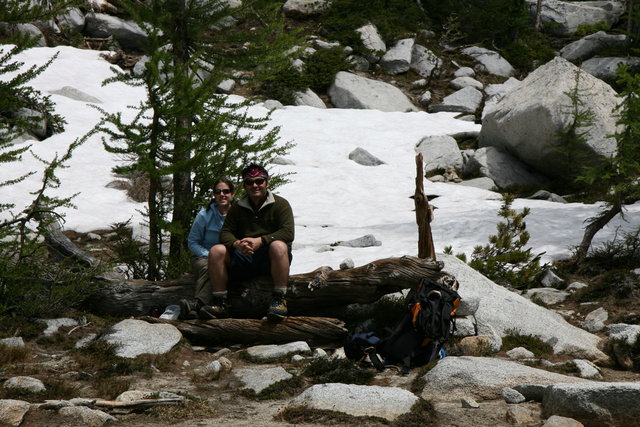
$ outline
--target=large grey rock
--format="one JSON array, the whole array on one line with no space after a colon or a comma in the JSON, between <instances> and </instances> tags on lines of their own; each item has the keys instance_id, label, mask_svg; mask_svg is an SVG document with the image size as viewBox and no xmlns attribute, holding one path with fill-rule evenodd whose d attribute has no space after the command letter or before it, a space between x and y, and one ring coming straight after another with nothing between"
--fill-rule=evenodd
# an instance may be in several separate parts
<instances>
[{"instance_id":1,"label":"large grey rock","mask_svg":"<svg viewBox=\"0 0 640 427\"><path fill-rule=\"evenodd\" d=\"M6 338L0 339L0 345L3 345L7 347L25 347L25 345L24 341L22 337L8 337L10 338Z\"/></svg>"},{"instance_id":2,"label":"large grey rock","mask_svg":"<svg viewBox=\"0 0 640 427\"><path fill-rule=\"evenodd\" d=\"M632 345L637 341L640 336L640 325L634 325L622 324L613 324L607 325L610 340L611 339L617 339L624 340L627 344Z\"/></svg>"},{"instance_id":3,"label":"large grey rock","mask_svg":"<svg viewBox=\"0 0 640 427\"><path fill-rule=\"evenodd\" d=\"M511 359L530 359L534 357L534 355L535 354L523 347L516 347L506 352L507 356Z\"/></svg>"},{"instance_id":4,"label":"large grey rock","mask_svg":"<svg viewBox=\"0 0 640 427\"><path fill-rule=\"evenodd\" d=\"M285 15L295 18L301 18L308 17L319 14L329 9L331 2L328 0L287 0L283 5L282 9Z\"/></svg>"},{"instance_id":5,"label":"large grey rock","mask_svg":"<svg viewBox=\"0 0 640 427\"><path fill-rule=\"evenodd\" d=\"M449 86L454 89L461 89L465 87L470 86L475 88L479 90L483 90L484 86L481 82L477 80L472 77L458 77L449 82Z\"/></svg>"},{"instance_id":6,"label":"large grey rock","mask_svg":"<svg viewBox=\"0 0 640 427\"><path fill-rule=\"evenodd\" d=\"M509 387L505 387L501 389L501 394L506 403L512 404L516 404L525 402L526 398L519 392Z\"/></svg>"},{"instance_id":7,"label":"large grey rock","mask_svg":"<svg viewBox=\"0 0 640 427\"><path fill-rule=\"evenodd\" d=\"M440 360L436 366L424 375L425 385L421 395L424 399L438 401L449 401L468 396L478 399L496 399L501 397L501 392L504 387L512 387L522 384L548 384L583 382L588 380L555 373L522 365L516 362L484 357L459 356L461 357L449 356Z\"/></svg>"},{"instance_id":8,"label":"large grey rock","mask_svg":"<svg viewBox=\"0 0 640 427\"><path fill-rule=\"evenodd\" d=\"M305 91L301 92L297 92L294 97L294 105L299 106L308 106L318 108L327 109L326 105L322 99L314 92L308 87Z\"/></svg>"},{"instance_id":9,"label":"large grey rock","mask_svg":"<svg viewBox=\"0 0 640 427\"><path fill-rule=\"evenodd\" d=\"M145 31L133 21L121 19L115 16L99 13L86 14L85 21L85 32L87 36L94 37L106 37L113 36L124 49L131 49L140 50L147 39L147 35Z\"/></svg>"},{"instance_id":10,"label":"large grey rock","mask_svg":"<svg viewBox=\"0 0 640 427\"><path fill-rule=\"evenodd\" d=\"M338 108L369 109L375 109L386 112L397 111L403 112L410 111L416 111L417 109L411 102L407 96L394 86L386 83L358 76L348 72L341 71L337 73L334 81L330 87L328 93L334 106Z\"/></svg>"},{"instance_id":11,"label":"large grey rock","mask_svg":"<svg viewBox=\"0 0 640 427\"><path fill-rule=\"evenodd\" d=\"M520 84L520 81L513 77L511 77L502 84L492 84L485 86L484 91L486 96L484 102L482 114L482 118L491 111L508 92L516 87Z\"/></svg>"},{"instance_id":12,"label":"large grey rock","mask_svg":"<svg viewBox=\"0 0 640 427\"><path fill-rule=\"evenodd\" d=\"M457 184L458 185L468 186L482 189L492 191L498 190L495 181L488 177L478 177L480 178L475 178L463 181Z\"/></svg>"},{"instance_id":13,"label":"large grey rock","mask_svg":"<svg viewBox=\"0 0 640 427\"><path fill-rule=\"evenodd\" d=\"M438 170L446 170L449 166L459 170L463 165L463 160L462 155L455 139L448 135L433 135L422 138L416 145L415 150L416 154L422 153L425 166L425 173L428 174Z\"/></svg>"},{"instance_id":14,"label":"large grey rock","mask_svg":"<svg viewBox=\"0 0 640 427\"><path fill-rule=\"evenodd\" d=\"M41 47L46 47L46 40L44 35L38 27L33 24L29 23L21 23L15 25L15 30L19 33L27 35L36 39L36 46Z\"/></svg>"},{"instance_id":15,"label":"large grey rock","mask_svg":"<svg viewBox=\"0 0 640 427\"><path fill-rule=\"evenodd\" d=\"M610 383L602 382L591 382L576 384L558 384L548 387L545 392L542 404L542 412L544 416L558 415L575 419L581 422L586 426L601 427L608 426L612 427L623 426L631 427L640 425L640 382L627 383L615 382Z\"/></svg>"},{"instance_id":16,"label":"large grey rock","mask_svg":"<svg viewBox=\"0 0 640 427\"><path fill-rule=\"evenodd\" d=\"M307 343L303 341L298 341L279 345L263 345L253 346L246 349L248 355L253 358L263 361L275 360L295 353L310 353L311 349Z\"/></svg>"},{"instance_id":17,"label":"large grey rock","mask_svg":"<svg viewBox=\"0 0 640 427\"><path fill-rule=\"evenodd\" d=\"M417 43L413 45L410 68L412 70L419 75L426 78L435 77L439 72L442 66L443 62L437 55L427 48Z\"/></svg>"},{"instance_id":18,"label":"large grey rock","mask_svg":"<svg viewBox=\"0 0 640 427\"><path fill-rule=\"evenodd\" d=\"M554 415L546 419L542 427L584 427L584 425L578 421L571 418L563 417Z\"/></svg>"},{"instance_id":19,"label":"large grey rock","mask_svg":"<svg viewBox=\"0 0 640 427\"><path fill-rule=\"evenodd\" d=\"M287 407L297 407L302 406L312 409L328 410L341 412L355 416L376 416L392 421L401 415L410 412L412 406L418 401L418 397L406 390L396 387L388 387L333 383L327 384L317 384L307 389L289 403Z\"/></svg>"},{"instance_id":20,"label":"large grey rock","mask_svg":"<svg viewBox=\"0 0 640 427\"><path fill-rule=\"evenodd\" d=\"M563 47L560 51L560 56L572 62L582 61L591 57L606 49L608 49L622 46L626 43L626 36L622 34L608 34L603 31L600 31L586 36Z\"/></svg>"},{"instance_id":21,"label":"large grey rock","mask_svg":"<svg viewBox=\"0 0 640 427\"><path fill-rule=\"evenodd\" d=\"M142 354L164 354L168 352L179 342L182 337L180 332L175 326L168 324L151 324L140 320L132 319L126 319L112 326L110 331L102 337L107 343L117 345L115 353L118 357L134 358Z\"/></svg>"},{"instance_id":22,"label":"large grey rock","mask_svg":"<svg viewBox=\"0 0 640 427\"><path fill-rule=\"evenodd\" d=\"M507 93L493 109L483 117L479 141L481 147L491 146L504 147L522 161L548 176L563 176L564 172L561 158L558 154L559 132L568 128L571 118L569 108L571 101L567 94L575 88L577 67L564 59L557 57L551 61L530 73L517 87ZM582 102L594 113L594 122L582 148L591 153L591 157L596 158L608 157L615 153L616 147L615 140L610 137L617 129L615 116L611 113L619 103L616 93L609 85L587 73L581 73L578 87Z\"/></svg>"},{"instance_id":23,"label":"large grey rock","mask_svg":"<svg viewBox=\"0 0 640 427\"><path fill-rule=\"evenodd\" d=\"M56 319L38 319L38 321L47 325L47 327L43 333L46 336L50 336L56 333L60 327L73 327L78 325L78 322L76 320L69 318L58 318Z\"/></svg>"},{"instance_id":24,"label":"large grey rock","mask_svg":"<svg viewBox=\"0 0 640 427\"><path fill-rule=\"evenodd\" d=\"M386 72L393 75L407 72L410 68L412 57L412 51L414 44L414 38L408 38L400 40L384 54L380 60L380 64Z\"/></svg>"},{"instance_id":25,"label":"large grey rock","mask_svg":"<svg viewBox=\"0 0 640 427\"><path fill-rule=\"evenodd\" d=\"M56 16L56 21L60 29L64 30L70 34L76 34L82 32L84 28L85 24L85 19L84 15L79 8L75 7L69 9L62 15Z\"/></svg>"},{"instance_id":26,"label":"large grey rock","mask_svg":"<svg viewBox=\"0 0 640 427\"><path fill-rule=\"evenodd\" d=\"M248 389L258 394L278 382L292 378L293 376L281 367L266 368L268 369L252 367L253 368L240 369L233 371L233 375L241 381L242 385L241 389Z\"/></svg>"},{"instance_id":27,"label":"large grey rock","mask_svg":"<svg viewBox=\"0 0 640 427\"><path fill-rule=\"evenodd\" d=\"M19 400L7 399L0 399L0 424L5 424L14 426L18 426L22 423L24 416L30 409L30 404L27 402Z\"/></svg>"},{"instance_id":28,"label":"large grey rock","mask_svg":"<svg viewBox=\"0 0 640 427\"><path fill-rule=\"evenodd\" d=\"M537 336L543 341L553 346L554 354L569 354L575 357L592 360L606 357L604 353L598 349L599 337L571 325L559 314L539 306L525 298L494 283L454 256L439 253L437 258L445 263L444 271L453 275L458 281L460 286L458 291L463 299L467 297L475 297L480 299L480 305L476 311L475 316L479 323L491 325L500 336L505 336L509 330L517 329L521 334Z\"/></svg>"},{"instance_id":29,"label":"large grey rock","mask_svg":"<svg viewBox=\"0 0 640 427\"><path fill-rule=\"evenodd\" d=\"M353 161L361 165L366 166L378 166L386 163L364 149L360 147L358 147L348 154L348 158Z\"/></svg>"},{"instance_id":30,"label":"large grey rock","mask_svg":"<svg viewBox=\"0 0 640 427\"><path fill-rule=\"evenodd\" d=\"M462 49L462 53L463 53L474 58L479 64L476 68L476 70L488 72L487 73L505 77L509 77L514 74L515 70L512 65L497 52L484 48L472 46Z\"/></svg>"},{"instance_id":31,"label":"large grey rock","mask_svg":"<svg viewBox=\"0 0 640 427\"><path fill-rule=\"evenodd\" d=\"M581 359L575 359L571 362L578 371L578 375L582 378L592 379L596 380L600 380L603 378L598 367L590 361Z\"/></svg>"},{"instance_id":32,"label":"large grey rock","mask_svg":"<svg viewBox=\"0 0 640 427\"><path fill-rule=\"evenodd\" d=\"M483 96L479 90L471 86L467 86L445 97L444 98L441 104L432 106L429 109L430 112L453 112L474 113L480 107Z\"/></svg>"},{"instance_id":33,"label":"large grey rock","mask_svg":"<svg viewBox=\"0 0 640 427\"><path fill-rule=\"evenodd\" d=\"M94 426L96 427L101 426L109 422L115 422L118 420L111 415L99 410L89 408L85 406L71 406L62 408L57 412L61 415L75 420L74 425Z\"/></svg>"},{"instance_id":34,"label":"large grey rock","mask_svg":"<svg viewBox=\"0 0 640 427\"><path fill-rule=\"evenodd\" d=\"M630 67L636 67L640 65L640 57L594 57L582 62L581 67L588 73L597 78L605 81L613 85L617 81L616 71L620 64L624 64Z\"/></svg>"},{"instance_id":35,"label":"large grey rock","mask_svg":"<svg viewBox=\"0 0 640 427\"><path fill-rule=\"evenodd\" d=\"M22 118L30 120L29 125L29 131L39 138L43 139L47 137L47 120L45 116L42 112L35 110L27 108L20 108L14 113L18 118Z\"/></svg>"},{"instance_id":36,"label":"large grey rock","mask_svg":"<svg viewBox=\"0 0 640 427\"><path fill-rule=\"evenodd\" d=\"M618 1L586 1L576 2L549 0L542 1L541 20L543 30L552 34L562 36L572 35L582 25L595 25L603 22L609 28L618 21L620 17L624 12L624 5ZM537 0L527 0L527 5L531 16L535 17Z\"/></svg>"},{"instance_id":37,"label":"large grey rock","mask_svg":"<svg viewBox=\"0 0 640 427\"><path fill-rule=\"evenodd\" d=\"M370 23L355 30L360 36L363 46L367 52L366 58L369 62L373 63L377 62L380 58L387 50L386 45L379 33L377 27Z\"/></svg>"},{"instance_id":38,"label":"large grey rock","mask_svg":"<svg viewBox=\"0 0 640 427\"><path fill-rule=\"evenodd\" d=\"M41 393L47 390L43 382L39 379L27 376L15 376L17 377L12 377L5 381L3 385L4 389L12 389L26 391L33 393Z\"/></svg>"},{"instance_id":39,"label":"large grey rock","mask_svg":"<svg viewBox=\"0 0 640 427\"><path fill-rule=\"evenodd\" d=\"M542 184L545 180L538 174L532 173L524 164L501 148L495 147L484 147L478 149L468 160L464 170L464 175L474 175L479 174L489 178L500 188L507 188L514 185Z\"/></svg>"}]
</instances>

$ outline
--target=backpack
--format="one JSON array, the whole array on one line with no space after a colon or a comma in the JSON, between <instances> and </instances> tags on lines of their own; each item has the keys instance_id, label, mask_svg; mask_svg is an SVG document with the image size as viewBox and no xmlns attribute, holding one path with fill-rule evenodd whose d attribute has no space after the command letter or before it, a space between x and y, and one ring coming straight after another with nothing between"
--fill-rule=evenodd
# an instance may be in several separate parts
<instances>
[{"instance_id":1,"label":"backpack","mask_svg":"<svg viewBox=\"0 0 640 427\"><path fill-rule=\"evenodd\" d=\"M368 355L372 363L378 370L383 370L387 365L403 364L402 374L407 374L410 368L427 364L438 358L444 357L443 344L447 342L455 330L455 314L459 306L461 298L457 292L457 281L446 286L429 279L422 279L415 291L411 291L407 297L407 309L400 320L386 338L380 339L370 332L356 332L348 334L345 343L345 354L352 360L359 361Z\"/></svg>"}]
</instances>

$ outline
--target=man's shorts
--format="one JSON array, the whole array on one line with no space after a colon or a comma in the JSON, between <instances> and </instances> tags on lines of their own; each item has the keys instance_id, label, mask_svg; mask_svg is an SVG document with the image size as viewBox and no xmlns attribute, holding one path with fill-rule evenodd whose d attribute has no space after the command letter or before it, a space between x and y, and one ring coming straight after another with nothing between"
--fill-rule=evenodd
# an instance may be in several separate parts
<instances>
[{"instance_id":1,"label":"man's shorts","mask_svg":"<svg viewBox=\"0 0 640 427\"><path fill-rule=\"evenodd\" d=\"M246 256L239 251L231 248L229 271L230 279L234 281L243 281L258 276L271 274L271 269L268 248L268 246L262 246L252 255ZM291 248L288 249L289 264L291 264L292 258Z\"/></svg>"}]
</instances>

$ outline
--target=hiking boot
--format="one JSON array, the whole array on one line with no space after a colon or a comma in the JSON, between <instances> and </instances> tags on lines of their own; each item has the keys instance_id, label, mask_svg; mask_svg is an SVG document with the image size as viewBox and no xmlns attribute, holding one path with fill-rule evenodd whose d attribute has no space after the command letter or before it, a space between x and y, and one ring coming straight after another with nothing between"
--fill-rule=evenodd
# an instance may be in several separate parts
<instances>
[{"instance_id":1,"label":"hiking boot","mask_svg":"<svg viewBox=\"0 0 640 427\"><path fill-rule=\"evenodd\" d=\"M198 312L199 318L202 320L206 320L226 318L228 317L228 307L226 301L221 299L210 305L205 305L200 308Z\"/></svg>"},{"instance_id":2,"label":"hiking boot","mask_svg":"<svg viewBox=\"0 0 640 427\"><path fill-rule=\"evenodd\" d=\"M273 297L270 305L267 312L267 319L274 321L284 319L288 313L286 301L283 295L276 294Z\"/></svg>"},{"instance_id":3,"label":"hiking boot","mask_svg":"<svg viewBox=\"0 0 640 427\"><path fill-rule=\"evenodd\" d=\"M191 302L186 299L181 299L179 302L180 309L180 313L178 319L181 320L189 320L198 319L198 311L201 305L200 301L196 300L195 302Z\"/></svg>"}]
</instances>

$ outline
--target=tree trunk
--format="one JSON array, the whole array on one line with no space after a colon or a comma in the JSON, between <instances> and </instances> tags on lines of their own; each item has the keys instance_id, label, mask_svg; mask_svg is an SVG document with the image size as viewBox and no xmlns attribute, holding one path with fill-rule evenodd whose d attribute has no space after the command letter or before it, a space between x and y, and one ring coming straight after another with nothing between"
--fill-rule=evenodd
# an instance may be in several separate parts
<instances>
[{"instance_id":1,"label":"tree trunk","mask_svg":"<svg viewBox=\"0 0 640 427\"><path fill-rule=\"evenodd\" d=\"M219 319L204 321L173 321L144 316L142 319L154 323L170 323L177 327L183 335L195 344L210 345L221 345L230 343L255 345L264 344L277 344L295 341L305 341L312 346L341 343L347 332L342 321L335 319L320 317L288 317L279 322L271 322L254 319Z\"/></svg>"},{"instance_id":2,"label":"tree trunk","mask_svg":"<svg viewBox=\"0 0 640 427\"><path fill-rule=\"evenodd\" d=\"M540 31L541 27L541 18L542 0L537 0L536 8L535 23L535 29L536 31Z\"/></svg>"},{"instance_id":3,"label":"tree trunk","mask_svg":"<svg viewBox=\"0 0 640 427\"><path fill-rule=\"evenodd\" d=\"M360 267L344 270L333 270L328 267L323 267L309 273L290 276L287 293L288 308L291 315L316 315L330 312L334 309L354 303L373 303L386 294L400 291L415 286L422 277L436 279L442 276L443 263L429 258L423 259L415 257L405 256L400 258L381 259ZM90 302L90 309L98 313L117 315L139 316L149 314L154 307L163 308L168 305L177 303L182 298L193 299L195 288L195 282L192 276L185 276L177 280L167 282L138 280L112 282L100 287L96 295ZM235 317L263 317L270 300L273 286L269 277L261 277L238 285L231 285L229 299L231 315Z\"/></svg>"},{"instance_id":4,"label":"tree trunk","mask_svg":"<svg viewBox=\"0 0 640 427\"><path fill-rule=\"evenodd\" d=\"M582 241L578 247L575 257L575 263L580 264L586 257L592 241L597 232L601 230L605 226L618 214L621 213L622 207L621 203L616 203L607 210L603 212L597 217L592 220L585 228Z\"/></svg>"},{"instance_id":5,"label":"tree trunk","mask_svg":"<svg viewBox=\"0 0 640 427\"><path fill-rule=\"evenodd\" d=\"M418 227L418 257L436 259L435 249L430 224L432 217L432 212L428 203L428 199L424 193L424 188L423 183L424 179L423 166L423 157L420 152L416 157L416 187L414 196L414 200L416 215L416 219Z\"/></svg>"}]
</instances>

